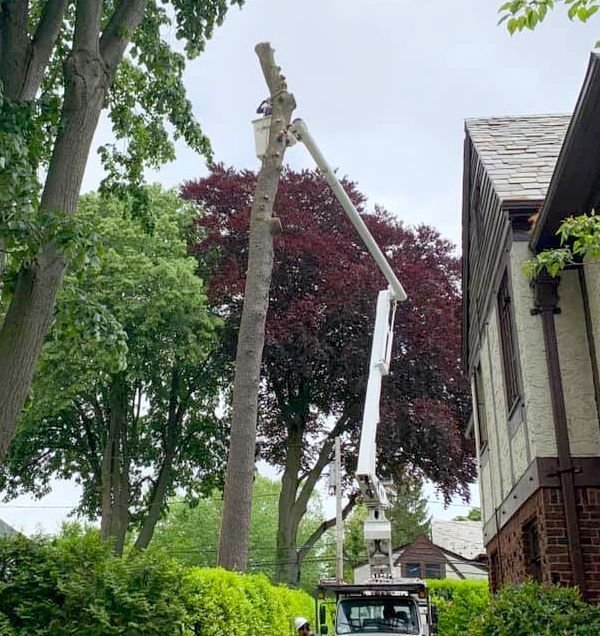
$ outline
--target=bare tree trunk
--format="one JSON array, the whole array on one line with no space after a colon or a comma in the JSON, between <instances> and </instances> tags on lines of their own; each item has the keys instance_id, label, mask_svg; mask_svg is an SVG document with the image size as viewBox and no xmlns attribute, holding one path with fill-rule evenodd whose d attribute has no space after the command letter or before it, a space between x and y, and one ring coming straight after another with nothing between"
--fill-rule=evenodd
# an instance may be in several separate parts
<instances>
[{"instance_id":1,"label":"bare tree trunk","mask_svg":"<svg viewBox=\"0 0 600 636\"><path fill-rule=\"evenodd\" d=\"M172 463L175 455L174 451L165 457L155 484L150 502L148 512L134 546L139 549L143 549L147 548L152 538L161 513L161 506L163 505L166 493L172 482Z\"/></svg>"},{"instance_id":2,"label":"bare tree trunk","mask_svg":"<svg viewBox=\"0 0 600 636\"><path fill-rule=\"evenodd\" d=\"M113 380L110 387L109 403L110 407L110 424L104 451L101 470L102 482L100 486L101 496L101 537L105 540L114 540L114 552L121 556L129 524L130 475L129 474L130 464L128 448L128 394L126 381L123 375L118 375Z\"/></svg>"},{"instance_id":3,"label":"bare tree trunk","mask_svg":"<svg viewBox=\"0 0 600 636\"><path fill-rule=\"evenodd\" d=\"M65 94L60 125L41 198L40 213L62 212L70 215L75 212L87 159L106 94L131 33L136 29L143 16L146 0L122 0L99 40L102 0L78 0L72 50L65 64ZM29 265L24 265L17 278L16 289L0 332L0 461L4 458L14 435L16 425L30 388L36 363L52 320L56 296L64 274L65 262L59 246L47 242ZM47 0L40 25L47 24L33 41L29 42L23 29L21 11L28 3L18 0L3 0L1 13L11 20L9 27L0 21L2 50L7 50L7 42L29 56L38 56L32 75L24 79L21 72L6 71L14 85L16 76L28 98L33 98L37 89L35 82L41 78L40 68L44 68L59 30L65 3L58 0ZM11 33L10 41L6 40L6 33Z\"/></svg>"},{"instance_id":4,"label":"bare tree trunk","mask_svg":"<svg viewBox=\"0 0 600 636\"><path fill-rule=\"evenodd\" d=\"M285 130L290 122L295 103L275 62L273 51L268 43L261 43L255 48L271 95L273 109L268 147L257 182L251 213L249 240L249 255L244 300L237 346L230 445L224 493L224 508L219 547L219 565L229 569L245 570L247 562L255 456L258 393L265 327L273 262L273 242L272 233L280 224L272 218L273 206L278 187L286 144Z\"/></svg>"}]
</instances>

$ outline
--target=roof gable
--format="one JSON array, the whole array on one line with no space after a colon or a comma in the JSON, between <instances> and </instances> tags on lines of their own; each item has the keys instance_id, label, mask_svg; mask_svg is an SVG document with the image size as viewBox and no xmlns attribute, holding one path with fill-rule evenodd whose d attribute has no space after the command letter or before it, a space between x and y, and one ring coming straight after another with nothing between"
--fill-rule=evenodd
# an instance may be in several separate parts
<instances>
[{"instance_id":1,"label":"roof gable","mask_svg":"<svg viewBox=\"0 0 600 636\"><path fill-rule=\"evenodd\" d=\"M545 197L570 120L569 115L534 115L529 116L470 119L466 121L466 130L481 160L497 194L501 201L541 201Z\"/></svg>"}]
</instances>

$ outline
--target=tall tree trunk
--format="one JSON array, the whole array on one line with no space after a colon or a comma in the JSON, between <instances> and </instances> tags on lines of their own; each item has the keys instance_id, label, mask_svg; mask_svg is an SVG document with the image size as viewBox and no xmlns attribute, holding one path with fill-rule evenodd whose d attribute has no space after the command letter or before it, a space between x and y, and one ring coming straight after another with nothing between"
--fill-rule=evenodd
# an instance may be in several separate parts
<instances>
[{"instance_id":1,"label":"tall tree trunk","mask_svg":"<svg viewBox=\"0 0 600 636\"><path fill-rule=\"evenodd\" d=\"M219 564L228 569L245 570L247 562L255 457L258 395L261 365L273 262L273 242L272 233L280 224L272 215L286 144L285 130L290 122L295 103L293 96L287 92L285 81L275 63L273 51L268 43L261 43L255 48L271 95L273 108L268 149L258 176L251 214L249 238L249 255L244 300L237 346L230 445L224 493L224 507L219 549Z\"/></svg>"},{"instance_id":2,"label":"tall tree trunk","mask_svg":"<svg viewBox=\"0 0 600 636\"><path fill-rule=\"evenodd\" d=\"M109 402L110 414L110 424L104 451L101 472L102 476L101 493L101 537L105 540L112 540L114 544L114 550L117 555L121 555L124 545L129 524L130 474L130 463L128 447L128 393L126 381L122 373L113 378L110 388Z\"/></svg>"},{"instance_id":3,"label":"tall tree trunk","mask_svg":"<svg viewBox=\"0 0 600 636\"><path fill-rule=\"evenodd\" d=\"M296 586L298 582L299 572L297 557L297 535L300 521L298 517L296 501L300 482L299 477L301 468L302 454L303 424L298 417L288 424L288 439L285 463L281 489L278 505L278 524L276 549L277 553L275 572L275 580L280 583Z\"/></svg>"},{"instance_id":4,"label":"tall tree trunk","mask_svg":"<svg viewBox=\"0 0 600 636\"><path fill-rule=\"evenodd\" d=\"M75 212L91 144L106 94L129 39L143 17L146 0L125 0L119 4L99 40L103 2L99 0L78 0L72 50L65 62L65 92L59 129L49 166L40 204L40 214L59 212L71 215ZM0 332L0 461L4 458L14 435L16 425L30 388L36 363L52 320L56 296L64 275L65 261L59 245L50 242L43 245L32 262L23 266L17 277L16 289ZM59 32L66 3L61 0L47 0L34 39L30 43L24 31L22 9L27 19L27 3L23 0L3 0L1 15L11 20L10 26L0 20L2 51L6 50L7 43L22 50L28 61L30 74L25 76L17 69L23 98L33 99L39 82ZM14 68L20 69L18 61L12 56L13 64L6 72L13 84ZM12 33L10 43L6 38L6 33Z\"/></svg>"}]
</instances>

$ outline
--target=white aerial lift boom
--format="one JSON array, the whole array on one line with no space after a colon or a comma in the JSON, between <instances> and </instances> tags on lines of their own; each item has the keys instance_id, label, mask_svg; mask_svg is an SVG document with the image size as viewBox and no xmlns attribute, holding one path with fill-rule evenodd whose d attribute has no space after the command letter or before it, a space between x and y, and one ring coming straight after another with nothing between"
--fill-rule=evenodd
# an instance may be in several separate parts
<instances>
[{"instance_id":1,"label":"white aerial lift boom","mask_svg":"<svg viewBox=\"0 0 600 636\"><path fill-rule=\"evenodd\" d=\"M389 374L396 303L407 299L406 293L388 261L301 119L295 119L288 132L288 146L299 141L305 145L356 230L386 279L389 286L378 294L375 321L356 475L368 516L364 524L364 533L371 579L363 585L347 585L340 581L320 584L319 593L322 597L328 592L336 594L337 603L336 634L350 634L367 631L373 636L383 633L430 635L435 632L435 615L430 605L425 583L419 579L395 579L392 559L391 526L385 512L389 505L386 489L377 476L376 437L380 416L379 407L383 377ZM257 156L262 159L268 145L268 137L271 117L267 116L254 121ZM326 635L325 612L319 612L321 633Z\"/></svg>"}]
</instances>

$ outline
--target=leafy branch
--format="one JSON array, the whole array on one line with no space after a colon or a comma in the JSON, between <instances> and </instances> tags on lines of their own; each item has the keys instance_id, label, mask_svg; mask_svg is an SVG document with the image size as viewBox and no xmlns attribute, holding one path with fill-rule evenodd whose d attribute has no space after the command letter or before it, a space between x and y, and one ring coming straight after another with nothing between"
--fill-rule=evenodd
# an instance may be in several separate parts
<instances>
[{"instance_id":1,"label":"leafy branch","mask_svg":"<svg viewBox=\"0 0 600 636\"><path fill-rule=\"evenodd\" d=\"M600 257L600 217L596 215L595 211L575 217L571 216L564 220L556 233L560 238L560 247L543 251L524 264L524 271L527 277L531 280L545 270L550 276L554 277L567 266L576 262L586 257L590 257L595 259Z\"/></svg>"},{"instance_id":2,"label":"leafy branch","mask_svg":"<svg viewBox=\"0 0 600 636\"><path fill-rule=\"evenodd\" d=\"M534 30L539 23L543 22L547 14L555 8L555 4L562 2L567 8L567 16L572 21L577 20L584 23L588 21L600 8L598 0L513 0L503 3L499 9L500 17L499 24L505 23L510 34L527 29Z\"/></svg>"}]
</instances>

